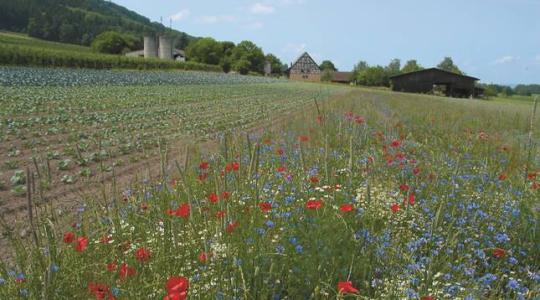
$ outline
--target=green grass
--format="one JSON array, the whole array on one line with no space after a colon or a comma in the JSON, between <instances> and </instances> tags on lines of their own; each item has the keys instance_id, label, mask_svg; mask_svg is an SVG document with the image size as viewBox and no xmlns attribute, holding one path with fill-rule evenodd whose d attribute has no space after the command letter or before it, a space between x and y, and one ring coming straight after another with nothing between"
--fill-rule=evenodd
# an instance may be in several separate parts
<instances>
[{"instance_id":1,"label":"green grass","mask_svg":"<svg viewBox=\"0 0 540 300\"><path fill-rule=\"evenodd\" d=\"M0 65L38 66L43 67L66 67L77 68L110 69L114 68L123 69L167 69L194 70L222 72L221 66L209 65L192 62L180 62L156 59L147 59L135 57L128 57L121 55L110 55L93 52L90 48L76 45L51 42L28 37L28 36L21 34L0 31Z\"/></svg>"},{"instance_id":2,"label":"green grass","mask_svg":"<svg viewBox=\"0 0 540 300\"><path fill-rule=\"evenodd\" d=\"M230 126L218 139L219 148L191 150L186 161L180 161L158 182L140 181L124 189L122 197L90 197L68 216L71 227L63 225L55 215L42 214L36 222L37 241L20 242L15 230L6 234L12 238L14 258L0 266L0 298L11 299L17 297L83 299L107 298L130 299L223 299L416 299L429 296L438 299L532 299L540 296L540 243L538 215L540 156L540 118L533 121L532 148L528 148L529 124L533 107L486 101L476 101L355 88L342 88L335 99L317 96L318 106L304 102L302 111L248 135L240 128ZM215 91L244 94L233 105L243 110L234 117L243 117L253 110L251 98L276 101L273 95L280 93L294 103L298 92L324 90L328 85L279 83L265 87L225 86ZM212 87L204 86L193 100L214 103L216 115L227 115L227 98L203 92ZM148 90L161 104L181 98L183 87L165 86L167 91ZM117 104L112 98L104 103L129 107L136 103L144 103L133 91L125 94L126 102ZM69 107L94 110L101 102L88 100ZM165 285L171 277L180 277L190 282L171 289ZM103 93L121 97L116 88L103 87ZM36 96L36 105L43 105L42 97ZM148 124L151 119L140 119L140 124ZM50 106L53 112L61 101ZM355 287L342 290L343 285Z\"/></svg>"},{"instance_id":3,"label":"green grass","mask_svg":"<svg viewBox=\"0 0 540 300\"><path fill-rule=\"evenodd\" d=\"M497 97L493 97L488 100L490 101L514 104L533 104L535 99L535 97L539 99L540 102L540 95L524 96L518 95L508 96L498 95Z\"/></svg>"}]
</instances>

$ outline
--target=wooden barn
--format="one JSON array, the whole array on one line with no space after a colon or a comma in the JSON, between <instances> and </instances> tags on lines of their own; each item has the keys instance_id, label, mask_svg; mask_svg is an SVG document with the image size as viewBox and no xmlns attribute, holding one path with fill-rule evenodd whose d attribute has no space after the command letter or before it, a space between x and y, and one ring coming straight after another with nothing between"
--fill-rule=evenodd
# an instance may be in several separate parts
<instances>
[{"instance_id":1,"label":"wooden barn","mask_svg":"<svg viewBox=\"0 0 540 300\"><path fill-rule=\"evenodd\" d=\"M430 68L422 70L398 75L390 77L391 85L394 91L417 93L435 93L439 92L447 96L454 97L470 97L475 95L475 84L479 79L474 77L458 74L435 68Z\"/></svg>"},{"instance_id":2,"label":"wooden barn","mask_svg":"<svg viewBox=\"0 0 540 300\"><path fill-rule=\"evenodd\" d=\"M333 72L332 75L331 82L336 83L340 83L349 84L353 81L352 76L353 78L353 72L341 72L335 71L337 72Z\"/></svg>"},{"instance_id":3,"label":"wooden barn","mask_svg":"<svg viewBox=\"0 0 540 300\"><path fill-rule=\"evenodd\" d=\"M305 52L296 60L288 70L289 74L289 79L293 80L317 82L321 81L321 71L319 66L307 52Z\"/></svg>"}]
</instances>

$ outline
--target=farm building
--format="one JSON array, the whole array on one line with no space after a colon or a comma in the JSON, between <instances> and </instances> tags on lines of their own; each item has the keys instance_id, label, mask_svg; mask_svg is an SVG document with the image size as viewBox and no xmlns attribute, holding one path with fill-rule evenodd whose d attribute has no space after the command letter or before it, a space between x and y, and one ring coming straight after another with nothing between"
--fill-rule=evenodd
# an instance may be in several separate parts
<instances>
[{"instance_id":1,"label":"farm building","mask_svg":"<svg viewBox=\"0 0 540 300\"><path fill-rule=\"evenodd\" d=\"M398 75L390 77L392 90L396 91L416 93L434 93L435 91L439 91L447 96L456 97L470 97L475 95L475 84L479 79L474 77L458 74L435 68L431 68L422 70Z\"/></svg>"},{"instance_id":2,"label":"farm building","mask_svg":"<svg viewBox=\"0 0 540 300\"><path fill-rule=\"evenodd\" d=\"M171 60L182 61L182 62L186 60L185 56L185 52L183 50L175 49L173 47L173 40L164 36L159 36L158 40L153 36L144 36L144 49L130 52L124 54L129 57L134 57L155 58L166 59Z\"/></svg>"},{"instance_id":3,"label":"farm building","mask_svg":"<svg viewBox=\"0 0 540 300\"><path fill-rule=\"evenodd\" d=\"M294 80L305 81L309 81L316 82L321 81L321 71L319 66L307 52L305 52L296 60L288 70L289 74L289 79Z\"/></svg>"},{"instance_id":4,"label":"farm building","mask_svg":"<svg viewBox=\"0 0 540 300\"><path fill-rule=\"evenodd\" d=\"M337 83L341 83L350 84L352 81L353 73L351 72L336 72L338 71L332 73L331 83L332 82Z\"/></svg>"}]
</instances>

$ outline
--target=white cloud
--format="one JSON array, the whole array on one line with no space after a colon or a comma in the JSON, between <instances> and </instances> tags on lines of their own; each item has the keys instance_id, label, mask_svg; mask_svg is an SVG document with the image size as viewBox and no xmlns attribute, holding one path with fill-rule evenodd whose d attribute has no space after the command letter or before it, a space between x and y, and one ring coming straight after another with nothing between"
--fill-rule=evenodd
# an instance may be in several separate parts
<instances>
[{"instance_id":1,"label":"white cloud","mask_svg":"<svg viewBox=\"0 0 540 300\"><path fill-rule=\"evenodd\" d=\"M274 13L275 9L273 6L261 3L256 3L252 5L249 10L252 14L270 14Z\"/></svg>"},{"instance_id":2,"label":"white cloud","mask_svg":"<svg viewBox=\"0 0 540 300\"><path fill-rule=\"evenodd\" d=\"M253 30L257 30L262 28L263 26L264 28L264 23L259 21L255 21L255 22L250 23L245 26L246 29Z\"/></svg>"},{"instance_id":3,"label":"white cloud","mask_svg":"<svg viewBox=\"0 0 540 300\"><path fill-rule=\"evenodd\" d=\"M170 16L170 19L173 21L180 21L185 19L189 17L191 13L189 9L184 9L175 14Z\"/></svg>"},{"instance_id":4,"label":"white cloud","mask_svg":"<svg viewBox=\"0 0 540 300\"><path fill-rule=\"evenodd\" d=\"M206 24L227 23L228 23L236 21L236 17L229 15L221 15L219 16L202 16L197 18L197 22L199 23Z\"/></svg>"},{"instance_id":5,"label":"white cloud","mask_svg":"<svg viewBox=\"0 0 540 300\"><path fill-rule=\"evenodd\" d=\"M515 62L520 59L518 58L520 57L510 56L512 55L509 55L498 58L492 63L496 65L502 64L506 64Z\"/></svg>"}]
</instances>

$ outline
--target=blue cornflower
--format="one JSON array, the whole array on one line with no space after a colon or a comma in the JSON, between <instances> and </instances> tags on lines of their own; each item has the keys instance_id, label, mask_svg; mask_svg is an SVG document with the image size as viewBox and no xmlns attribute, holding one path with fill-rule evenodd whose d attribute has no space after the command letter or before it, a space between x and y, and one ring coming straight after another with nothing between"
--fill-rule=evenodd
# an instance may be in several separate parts
<instances>
[{"instance_id":1,"label":"blue cornflower","mask_svg":"<svg viewBox=\"0 0 540 300\"><path fill-rule=\"evenodd\" d=\"M515 265L519 262L518 261L515 257L511 256L508 258L508 263L510 263L511 265Z\"/></svg>"},{"instance_id":2,"label":"blue cornflower","mask_svg":"<svg viewBox=\"0 0 540 300\"><path fill-rule=\"evenodd\" d=\"M277 245L279 246L276 246L276 252L279 254L283 254L285 251L285 247L281 245Z\"/></svg>"},{"instance_id":3,"label":"blue cornflower","mask_svg":"<svg viewBox=\"0 0 540 300\"><path fill-rule=\"evenodd\" d=\"M295 248L296 252L300 254L303 253L303 246L301 245L297 245Z\"/></svg>"},{"instance_id":4,"label":"blue cornflower","mask_svg":"<svg viewBox=\"0 0 540 300\"><path fill-rule=\"evenodd\" d=\"M264 235L265 233L266 232L264 228L256 228L255 231L260 235Z\"/></svg>"},{"instance_id":5,"label":"blue cornflower","mask_svg":"<svg viewBox=\"0 0 540 300\"><path fill-rule=\"evenodd\" d=\"M113 287L111 290L111 294L112 292L113 296L118 297L120 294L120 289L116 287Z\"/></svg>"},{"instance_id":6,"label":"blue cornflower","mask_svg":"<svg viewBox=\"0 0 540 300\"><path fill-rule=\"evenodd\" d=\"M295 237L289 237L289 242L294 245L297 245L298 243L298 239Z\"/></svg>"},{"instance_id":7,"label":"blue cornflower","mask_svg":"<svg viewBox=\"0 0 540 300\"><path fill-rule=\"evenodd\" d=\"M274 222L270 220L267 220L265 223L266 226L272 228L270 227L274 227Z\"/></svg>"},{"instance_id":8,"label":"blue cornflower","mask_svg":"<svg viewBox=\"0 0 540 300\"><path fill-rule=\"evenodd\" d=\"M0 277L0 285L1 285L5 284L6 280L5 279Z\"/></svg>"},{"instance_id":9,"label":"blue cornflower","mask_svg":"<svg viewBox=\"0 0 540 300\"><path fill-rule=\"evenodd\" d=\"M497 276L493 274L489 273L486 274L478 279L481 284L484 285L489 285L495 281L496 279L497 281Z\"/></svg>"},{"instance_id":10,"label":"blue cornflower","mask_svg":"<svg viewBox=\"0 0 540 300\"><path fill-rule=\"evenodd\" d=\"M55 273L59 271L59 266L55 264L53 264L50 266L51 272Z\"/></svg>"},{"instance_id":11,"label":"blue cornflower","mask_svg":"<svg viewBox=\"0 0 540 300\"><path fill-rule=\"evenodd\" d=\"M518 290L520 288L520 284L515 279L511 278L510 278L506 286L508 288L512 290Z\"/></svg>"},{"instance_id":12,"label":"blue cornflower","mask_svg":"<svg viewBox=\"0 0 540 300\"><path fill-rule=\"evenodd\" d=\"M413 289L410 288L406 290L407 298L410 299L417 299L419 296L417 292Z\"/></svg>"},{"instance_id":13,"label":"blue cornflower","mask_svg":"<svg viewBox=\"0 0 540 300\"><path fill-rule=\"evenodd\" d=\"M24 297L28 296L29 293L27 289L23 288L24 289L20 289L20 292L19 290L21 296Z\"/></svg>"},{"instance_id":14,"label":"blue cornflower","mask_svg":"<svg viewBox=\"0 0 540 300\"><path fill-rule=\"evenodd\" d=\"M452 275L448 273L447 273L443 275L443 279L446 281L448 281L452 279Z\"/></svg>"},{"instance_id":15,"label":"blue cornflower","mask_svg":"<svg viewBox=\"0 0 540 300\"><path fill-rule=\"evenodd\" d=\"M509 241L510 240L507 234L505 233L498 233L497 235L496 233L495 240L499 243L505 243Z\"/></svg>"}]
</instances>

